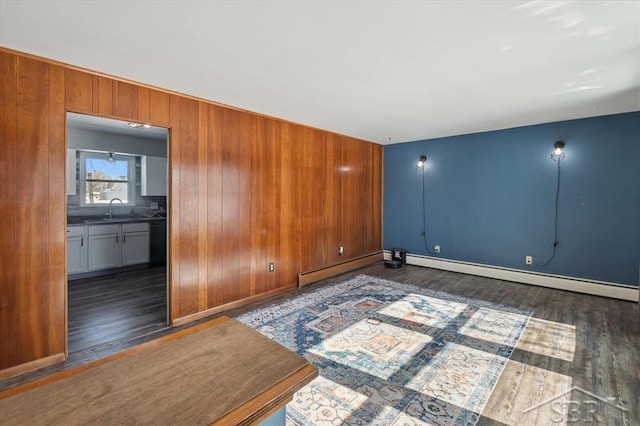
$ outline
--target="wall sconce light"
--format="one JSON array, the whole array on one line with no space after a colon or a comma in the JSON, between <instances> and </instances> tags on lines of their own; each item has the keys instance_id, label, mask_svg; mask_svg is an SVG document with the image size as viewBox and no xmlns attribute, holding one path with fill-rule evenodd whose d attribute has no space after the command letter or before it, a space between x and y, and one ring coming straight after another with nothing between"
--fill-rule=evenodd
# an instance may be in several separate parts
<instances>
[{"instance_id":1,"label":"wall sconce light","mask_svg":"<svg viewBox=\"0 0 640 426\"><path fill-rule=\"evenodd\" d=\"M113 152L109 152L107 158L107 162L110 163L114 163L116 161L115 158L115 154Z\"/></svg>"},{"instance_id":2,"label":"wall sconce light","mask_svg":"<svg viewBox=\"0 0 640 426\"><path fill-rule=\"evenodd\" d=\"M424 155L421 155L419 158L419 159L416 166L417 169L421 169L423 168L425 163L427 159L428 158Z\"/></svg>"},{"instance_id":3,"label":"wall sconce light","mask_svg":"<svg viewBox=\"0 0 640 426\"><path fill-rule=\"evenodd\" d=\"M565 145L565 143L561 141L557 141L554 145L554 150L551 154L551 159L555 161L560 161L565 158L565 154L563 149Z\"/></svg>"},{"instance_id":4,"label":"wall sconce light","mask_svg":"<svg viewBox=\"0 0 640 426\"><path fill-rule=\"evenodd\" d=\"M561 164L561 160L565 159L565 154L563 150L565 143L562 141L557 141L554 145L554 149L551 155L551 159L558 162L557 165L557 175L555 194L554 219L554 234L553 239L552 254L545 262L541 263L532 262L535 265L545 267L555 258L558 242L558 205L560 192Z\"/></svg>"}]
</instances>

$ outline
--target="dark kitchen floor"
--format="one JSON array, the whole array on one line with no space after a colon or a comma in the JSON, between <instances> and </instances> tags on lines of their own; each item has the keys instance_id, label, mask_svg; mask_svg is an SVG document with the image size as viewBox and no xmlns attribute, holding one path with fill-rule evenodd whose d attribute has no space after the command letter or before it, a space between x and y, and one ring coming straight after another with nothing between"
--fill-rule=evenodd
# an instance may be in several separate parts
<instances>
[{"instance_id":1,"label":"dark kitchen floor","mask_svg":"<svg viewBox=\"0 0 640 426\"><path fill-rule=\"evenodd\" d=\"M111 274L111 275L68 281L68 349L70 358L82 358L86 361L101 358L112 351L112 347L126 345L127 341L155 333L168 327L167 326L166 266L161 266Z\"/></svg>"}]
</instances>

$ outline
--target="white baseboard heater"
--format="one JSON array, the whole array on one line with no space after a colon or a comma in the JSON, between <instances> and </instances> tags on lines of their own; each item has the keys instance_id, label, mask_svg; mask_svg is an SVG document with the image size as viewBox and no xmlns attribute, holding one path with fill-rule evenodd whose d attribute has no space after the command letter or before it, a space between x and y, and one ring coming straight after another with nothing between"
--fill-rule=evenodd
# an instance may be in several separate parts
<instances>
[{"instance_id":1,"label":"white baseboard heater","mask_svg":"<svg viewBox=\"0 0 640 426\"><path fill-rule=\"evenodd\" d=\"M639 288L612 283L555 275L512 269L465 262L442 259L412 254L407 254L406 259L407 264L474 275L503 280L535 285L545 287L613 298L630 301L638 302L640 293ZM386 260L391 259L391 252L385 249L384 256Z\"/></svg>"}]
</instances>

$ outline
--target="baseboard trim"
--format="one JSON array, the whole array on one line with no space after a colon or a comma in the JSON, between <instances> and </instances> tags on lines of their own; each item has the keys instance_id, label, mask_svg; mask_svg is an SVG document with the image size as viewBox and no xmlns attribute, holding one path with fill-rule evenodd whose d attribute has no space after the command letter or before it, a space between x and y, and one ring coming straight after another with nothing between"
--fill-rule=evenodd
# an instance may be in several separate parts
<instances>
[{"instance_id":1,"label":"baseboard trim","mask_svg":"<svg viewBox=\"0 0 640 426\"><path fill-rule=\"evenodd\" d=\"M63 362L67 359L65 353L60 353L15 366L0 370L0 380L2 380L16 376Z\"/></svg>"},{"instance_id":2,"label":"baseboard trim","mask_svg":"<svg viewBox=\"0 0 640 426\"><path fill-rule=\"evenodd\" d=\"M383 251L378 251L338 264L327 267L305 272L298 273L298 286L302 287L317 281L362 267L383 260Z\"/></svg>"},{"instance_id":3,"label":"baseboard trim","mask_svg":"<svg viewBox=\"0 0 640 426\"><path fill-rule=\"evenodd\" d=\"M296 288L295 284L290 285L290 286L279 288L262 293L239 300L188 315L175 319L170 323L174 327L181 326L216 314L243 306L247 304L267 298Z\"/></svg>"},{"instance_id":4,"label":"baseboard trim","mask_svg":"<svg viewBox=\"0 0 640 426\"><path fill-rule=\"evenodd\" d=\"M407 254L407 264L480 276L497 279L551 288L636 302L639 301L640 293L639 289L618 284L598 281L587 280L570 277L538 273L513 269L496 267L480 264L448 260L412 254ZM384 259L390 259L390 251L384 250Z\"/></svg>"}]
</instances>

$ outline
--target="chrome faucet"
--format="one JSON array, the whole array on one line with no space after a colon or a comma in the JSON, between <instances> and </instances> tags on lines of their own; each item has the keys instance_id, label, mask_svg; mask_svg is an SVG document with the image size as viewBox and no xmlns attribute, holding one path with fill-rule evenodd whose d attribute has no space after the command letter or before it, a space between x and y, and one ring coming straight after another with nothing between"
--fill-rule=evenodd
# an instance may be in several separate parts
<instances>
[{"instance_id":1,"label":"chrome faucet","mask_svg":"<svg viewBox=\"0 0 640 426\"><path fill-rule=\"evenodd\" d=\"M114 198L110 200L109 206L109 210L108 215L109 215L109 219L112 219L112 205L114 201L118 200L123 208L124 206L124 204L121 199L117 198Z\"/></svg>"}]
</instances>

